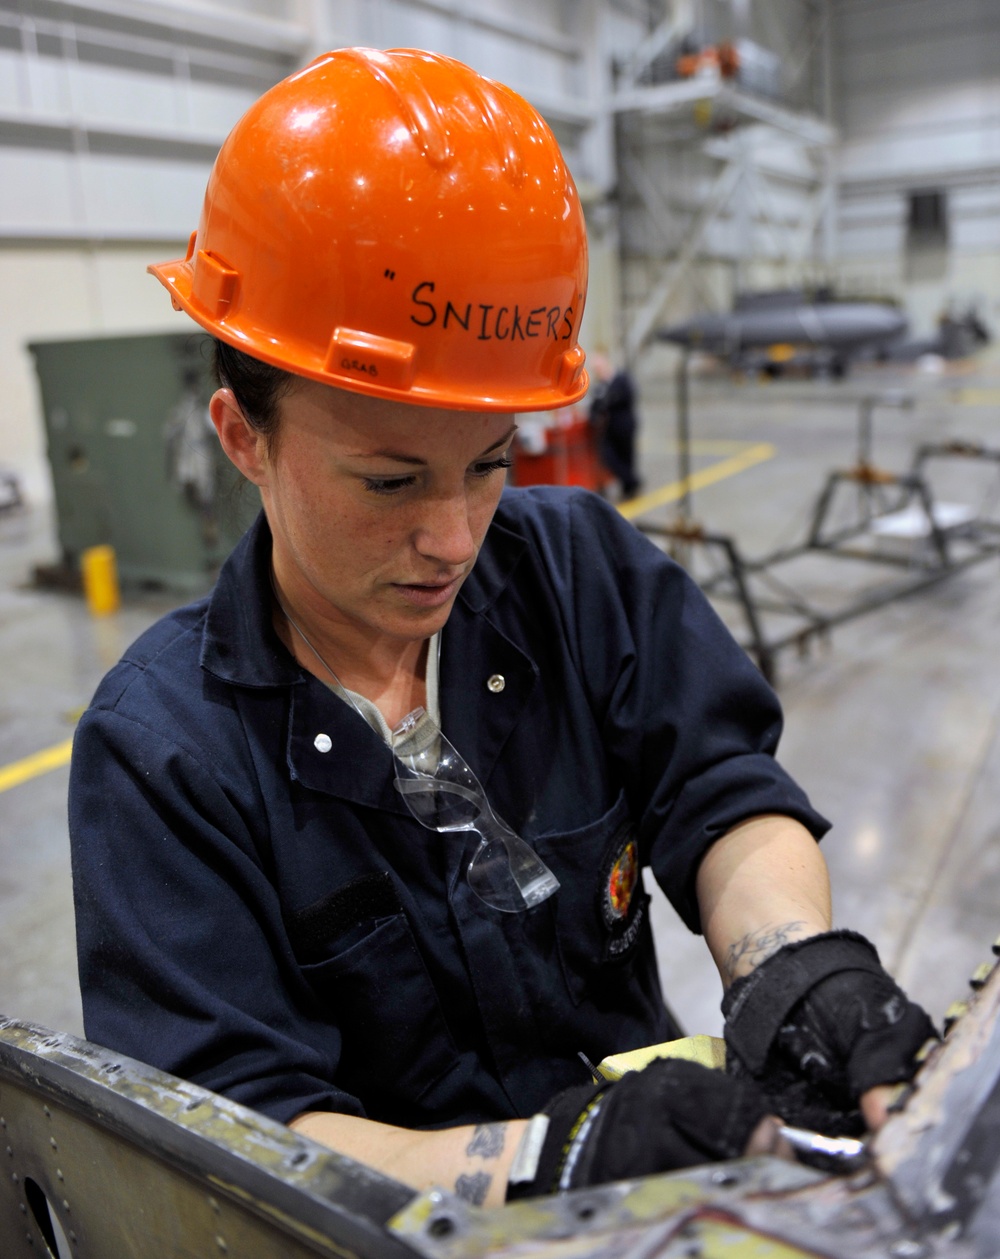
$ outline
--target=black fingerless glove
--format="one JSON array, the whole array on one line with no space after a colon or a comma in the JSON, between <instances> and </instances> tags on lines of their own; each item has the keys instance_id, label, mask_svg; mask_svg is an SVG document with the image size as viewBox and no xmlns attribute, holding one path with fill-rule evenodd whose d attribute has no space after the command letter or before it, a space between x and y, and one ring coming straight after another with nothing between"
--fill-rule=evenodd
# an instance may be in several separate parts
<instances>
[{"instance_id":1,"label":"black fingerless glove","mask_svg":"<svg viewBox=\"0 0 1000 1259\"><path fill-rule=\"evenodd\" d=\"M834 1135L862 1133L864 1126L857 1103L860 1095L873 1086L910 1080L916 1071L915 1055L928 1038L938 1035L923 1008L909 1000L880 964L875 947L857 932L835 931L785 945L747 976L734 982L723 998L728 1072L739 1078L752 1078L771 1101L774 1111L789 1121Z\"/></svg>"},{"instance_id":2,"label":"black fingerless glove","mask_svg":"<svg viewBox=\"0 0 1000 1259\"><path fill-rule=\"evenodd\" d=\"M532 1180L509 1185L507 1200L536 1196L579 1187L644 1176L715 1160L742 1157L753 1131L768 1112L766 1101L750 1079L737 1080L693 1062L677 1059L658 1059L641 1071L627 1073L617 1082L581 1086L559 1093L543 1110L549 1122Z\"/></svg>"}]
</instances>

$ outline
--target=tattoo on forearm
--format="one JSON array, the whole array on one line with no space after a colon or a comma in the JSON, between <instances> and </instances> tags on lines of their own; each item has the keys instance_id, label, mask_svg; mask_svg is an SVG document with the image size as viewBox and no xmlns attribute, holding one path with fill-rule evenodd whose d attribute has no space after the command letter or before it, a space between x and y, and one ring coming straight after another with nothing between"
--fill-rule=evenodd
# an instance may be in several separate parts
<instances>
[{"instance_id":1,"label":"tattoo on forearm","mask_svg":"<svg viewBox=\"0 0 1000 1259\"><path fill-rule=\"evenodd\" d=\"M749 973L784 945L794 939L805 925L804 921L799 920L777 925L758 932L749 933L730 945L725 960L725 968L730 981L736 978L738 973Z\"/></svg>"},{"instance_id":2,"label":"tattoo on forearm","mask_svg":"<svg viewBox=\"0 0 1000 1259\"><path fill-rule=\"evenodd\" d=\"M498 1157L504 1148L507 1124L503 1123L497 1124L477 1124L466 1148L466 1154L470 1156L478 1156L485 1159Z\"/></svg>"},{"instance_id":3,"label":"tattoo on forearm","mask_svg":"<svg viewBox=\"0 0 1000 1259\"><path fill-rule=\"evenodd\" d=\"M485 1200L492 1182L492 1176L484 1172L479 1172L472 1175L460 1175L455 1182L455 1191L458 1197L477 1206L481 1205Z\"/></svg>"},{"instance_id":4,"label":"tattoo on forearm","mask_svg":"<svg viewBox=\"0 0 1000 1259\"><path fill-rule=\"evenodd\" d=\"M489 1160L498 1158L504 1149L507 1129L507 1123L483 1124L476 1124L465 1148L466 1156ZM493 1179L491 1172L480 1170L457 1176L455 1183L455 1192L460 1198L475 1205L482 1205L488 1195Z\"/></svg>"}]
</instances>

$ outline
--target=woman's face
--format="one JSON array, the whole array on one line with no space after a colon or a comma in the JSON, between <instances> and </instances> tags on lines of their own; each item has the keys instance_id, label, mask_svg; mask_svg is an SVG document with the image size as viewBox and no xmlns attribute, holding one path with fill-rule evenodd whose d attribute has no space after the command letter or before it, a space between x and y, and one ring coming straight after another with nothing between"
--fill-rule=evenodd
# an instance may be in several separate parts
<instances>
[{"instance_id":1,"label":"woman's face","mask_svg":"<svg viewBox=\"0 0 1000 1259\"><path fill-rule=\"evenodd\" d=\"M425 638L445 624L458 591L473 566L500 496L515 426L511 414L457 411L408 405L336 389L303 379L281 400L278 436L269 455L258 446L261 474L256 478L274 539L274 565L280 589L296 609L322 619L328 632L411 641Z\"/></svg>"}]
</instances>

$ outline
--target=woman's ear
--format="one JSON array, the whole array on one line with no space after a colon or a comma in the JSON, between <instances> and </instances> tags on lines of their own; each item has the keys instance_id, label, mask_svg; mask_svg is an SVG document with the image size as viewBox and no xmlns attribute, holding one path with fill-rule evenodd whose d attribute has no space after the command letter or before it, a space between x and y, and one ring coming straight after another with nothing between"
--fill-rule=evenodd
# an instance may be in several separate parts
<instances>
[{"instance_id":1,"label":"woman's ear","mask_svg":"<svg viewBox=\"0 0 1000 1259\"><path fill-rule=\"evenodd\" d=\"M249 424L232 390L228 388L219 388L213 395L209 404L209 413L226 455L247 480L259 486L266 477L264 454L265 441Z\"/></svg>"}]
</instances>

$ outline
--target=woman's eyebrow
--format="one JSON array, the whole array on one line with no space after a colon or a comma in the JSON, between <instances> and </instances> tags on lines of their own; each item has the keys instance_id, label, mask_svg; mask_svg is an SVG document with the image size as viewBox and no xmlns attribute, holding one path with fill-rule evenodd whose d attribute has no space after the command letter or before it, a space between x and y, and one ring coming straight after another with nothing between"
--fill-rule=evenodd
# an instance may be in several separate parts
<instances>
[{"instance_id":1,"label":"woman's eyebrow","mask_svg":"<svg viewBox=\"0 0 1000 1259\"><path fill-rule=\"evenodd\" d=\"M517 425L512 423L510 427L499 440L486 447L485 451L480 454L480 458L486 454L490 454L500 448L505 442L509 442L511 437L519 430Z\"/></svg>"},{"instance_id":2,"label":"woman's eyebrow","mask_svg":"<svg viewBox=\"0 0 1000 1259\"><path fill-rule=\"evenodd\" d=\"M361 453L357 457L363 459L385 459L411 465L420 466L424 465L426 461L419 457L389 449L381 449L374 451ZM479 454L476 458L481 458L491 453L506 443L517 430L517 424L512 424L510 428L496 441Z\"/></svg>"}]
</instances>

